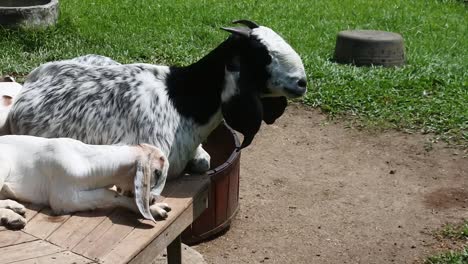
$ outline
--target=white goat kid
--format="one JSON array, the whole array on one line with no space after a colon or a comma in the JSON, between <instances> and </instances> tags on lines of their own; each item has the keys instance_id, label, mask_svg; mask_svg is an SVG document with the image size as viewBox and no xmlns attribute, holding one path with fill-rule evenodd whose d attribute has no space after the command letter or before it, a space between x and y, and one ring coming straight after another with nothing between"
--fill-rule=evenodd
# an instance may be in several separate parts
<instances>
[{"instance_id":1,"label":"white goat kid","mask_svg":"<svg viewBox=\"0 0 468 264\"><path fill-rule=\"evenodd\" d=\"M304 67L298 54L273 30L250 21L235 21L248 27L222 28L233 34L216 48L197 62L184 67L174 67L145 64L130 64L122 65L102 56L87 56L74 59L43 64L30 73L9 114L9 129L12 134L22 134L46 137L69 137L91 144L131 144L148 143L161 149L168 157L170 164L168 178L177 177L188 165L196 170L203 171L209 169L209 156L200 145L224 119L229 126L245 136L241 147L249 146L263 121L270 125L283 113L288 99L305 95L307 82Z\"/></svg>"},{"instance_id":2,"label":"white goat kid","mask_svg":"<svg viewBox=\"0 0 468 264\"><path fill-rule=\"evenodd\" d=\"M128 146L88 145L76 140L65 138L50 139L28 136L21 136L10 135L0 137L0 198L47 205L56 213L67 213L100 208L123 207L135 212L139 212L146 218L154 221L154 217L165 218L170 208L166 203L157 203L150 206L151 198L150 188L153 187L153 192L160 194L163 188L169 165L166 157L158 148L145 144L134 146ZM3 223L14 228L22 228L25 224L25 219L21 216L25 211L23 205L11 200L0 201L0 216ZM118 195L115 191L108 189L114 185L134 188L135 198Z\"/></svg>"}]
</instances>

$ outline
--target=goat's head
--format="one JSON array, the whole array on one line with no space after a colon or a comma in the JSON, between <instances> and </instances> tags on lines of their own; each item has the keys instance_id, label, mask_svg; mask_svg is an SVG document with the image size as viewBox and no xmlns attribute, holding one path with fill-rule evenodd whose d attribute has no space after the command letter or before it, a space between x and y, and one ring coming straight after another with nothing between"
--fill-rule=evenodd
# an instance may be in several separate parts
<instances>
[{"instance_id":1,"label":"goat's head","mask_svg":"<svg viewBox=\"0 0 468 264\"><path fill-rule=\"evenodd\" d=\"M146 144L141 144L140 146L143 151L142 157L137 161L136 168L136 174L134 179L135 197L138 208L142 215L147 219L155 221L150 211L150 203L152 198L152 194L160 195L164 187L166 180L168 171L169 163L165 155L156 147Z\"/></svg>"},{"instance_id":2,"label":"goat's head","mask_svg":"<svg viewBox=\"0 0 468 264\"><path fill-rule=\"evenodd\" d=\"M298 54L279 35L269 28L258 25L254 22L246 20L233 21L243 24L248 27L221 28L231 33L233 55L229 57L226 63L226 71L233 76L232 81L236 83L230 87L231 91L224 91L224 95L222 107L223 115L226 121L231 127L244 135L244 140L241 146L243 148L249 145L258 131L262 120L271 125L278 117L282 115L287 105L287 98L294 98L302 96L306 93L307 80L303 64Z\"/></svg>"}]
</instances>

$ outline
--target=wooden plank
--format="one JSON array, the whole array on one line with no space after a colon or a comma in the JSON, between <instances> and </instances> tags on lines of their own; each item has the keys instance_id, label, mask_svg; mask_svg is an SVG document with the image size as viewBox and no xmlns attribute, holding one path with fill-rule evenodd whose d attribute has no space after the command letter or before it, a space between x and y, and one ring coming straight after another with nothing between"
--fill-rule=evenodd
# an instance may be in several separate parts
<instances>
[{"instance_id":1,"label":"wooden plank","mask_svg":"<svg viewBox=\"0 0 468 264\"><path fill-rule=\"evenodd\" d=\"M39 238L44 239L48 237L53 232L61 225L69 219L71 215L60 215L58 216L53 214L51 208L45 208L39 213L28 223L24 229L24 233L25 232Z\"/></svg>"},{"instance_id":2,"label":"wooden plank","mask_svg":"<svg viewBox=\"0 0 468 264\"><path fill-rule=\"evenodd\" d=\"M238 203L239 177L239 165L240 159L236 161L231 165L233 169L230 173L229 171L230 176L229 179L229 196L228 201L227 216L228 218L232 216L238 207Z\"/></svg>"},{"instance_id":3,"label":"wooden plank","mask_svg":"<svg viewBox=\"0 0 468 264\"><path fill-rule=\"evenodd\" d=\"M119 208L114 211L108 218L109 222L103 223L104 226L108 226L110 221L110 226L98 236L94 236L94 231L80 242L72 251L91 259L98 260L108 253L125 237L133 230L135 226L140 224L139 220L140 216L125 209Z\"/></svg>"},{"instance_id":4,"label":"wooden plank","mask_svg":"<svg viewBox=\"0 0 468 264\"><path fill-rule=\"evenodd\" d=\"M3 232L0 232L0 247L10 246L26 242L33 241L39 239L32 236L21 231L13 231L7 230Z\"/></svg>"},{"instance_id":5,"label":"wooden plank","mask_svg":"<svg viewBox=\"0 0 468 264\"><path fill-rule=\"evenodd\" d=\"M168 264L181 264L182 262L182 253L181 240L181 236L179 235L171 242L167 248L167 260Z\"/></svg>"},{"instance_id":6,"label":"wooden plank","mask_svg":"<svg viewBox=\"0 0 468 264\"><path fill-rule=\"evenodd\" d=\"M61 252L36 258L19 261L11 263L12 264L85 264L98 263L91 260L78 255L73 253L69 251L63 251L65 252Z\"/></svg>"},{"instance_id":7,"label":"wooden plank","mask_svg":"<svg viewBox=\"0 0 468 264\"><path fill-rule=\"evenodd\" d=\"M80 255L84 255L88 249L89 248L89 244L90 242L98 240L112 225L112 221L107 217L95 228L74 247L73 247L71 251Z\"/></svg>"},{"instance_id":8,"label":"wooden plank","mask_svg":"<svg viewBox=\"0 0 468 264\"><path fill-rule=\"evenodd\" d=\"M22 204L25 206L26 210L25 217L27 222L28 222L36 216L44 207L43 205L31 204ZM0 231L9 230L5 228L7 227L2 226L0 226Z\"/></svg>"},{"instance_id":9,"label":"wooden plank","mask_svg":"<svg viewBox=\"0 0 468 264\"><path fill-rule=\"evenodd\" d=\"M67 221L52 233L46 240L61 247L66 249L70 249L74 247L96 228L99 224L103 222L106 217L113 211L111 210L97 210L95 211L79 212L74 215Z\"/></svg>"},{"instance_id":10,"label":"wooden plank","mask_svg":"<svg viewBox=\"0 0 468 264\"><path fill-rule=\"evenodd\" d=\"M156 237L154 239L149 245L145 248L133 259L128 263L135 264L140 264L149 263L158 256L159 253L163 251L165 247L171 243L176 237L180 235L182 231L186 228L207 208L207 202L208 192L206 188L205 191L197 196L189 207L187 207L179 217L169 225L165 227L163 232Z\"/></svg>"},{"instance_id":11,"label":"wooden plank","mask_svg":"<svg viewBox=\"0 0 468 264\"><path fill-rule=\"evenodd\" d=\"M147 258L139 257L143 263L149 263L178 235L191 223L196 216L197 216L206 208L209 182L208 177L194 176L189 176L193 179L189 181L183 181L179 180L175 183L173 192L163 201L168 203L172 208L167 219L156 223L146 220L143 221L108 254L100 261L115 264L128 262L142 250L151 252L150 254L144 253ZM156 237L164 237L166 241L160 240L156 243L163 243L154 251L151 249L146 250L145 248L150 242L154 241ZM194 211L193 200L195 196L196 210L198 211ZM178 233L173 236L173 232Z\"/></svg>"},{"instance_id":12,"label":"wooden plank","mask_svg":"<svg viewBox=\"0 0 468 264\"><path fill-rule=\"evenodd\" d=\"M100 260L104 263L118 264L119 263L127 263L131 259L155 237L160 233L155 234L155 230L161 230L164 226L164 222L167 221L171 218L171 213L166 220L155 223L148 220L141 221L141 224L138 226L129 234L105 256Z\"/></svg>"},{"instance_id":13,"label":"wooden plank","mask_svg":"<svg viewBox=\"0 0 468 264\"><path fill-rule=\"evenodd\" d=\"M44 241L40 240L35 240L37 241L33 241L6 247L0 248L0 264L4 264L28 259L37 258L48 255L56 253L63 251L63 249Z\"/></svg>"},{"instance_id":14,"label":"wooden plank","mask_svg":"<svg viewBox=\"0 0 468 264\"><path fill-rule=\"evenodd\" d=\"M227 216L228 205L229 185L229 177L227 177L228 171L223 171L219 177L215 182L216 189L215 198L216 225L217 226L221 225L226 220Z\"/></svg>"},{"instance_id":15,"label":"wooden plank","mask_svg":"<svg viewBox=\"0 0 468 264\"><path fill-rule=\"evenodd\" d=\"M197 219L191 226L193 233L198 234L203 234L208 230L216 226L215 218L216 214L215 207L215 203L210 203L208 207ZM209 195L209 201L215 201L216 188L215 184L211 184L210 189L211 189Z\"/></svg>"}]
</instances>

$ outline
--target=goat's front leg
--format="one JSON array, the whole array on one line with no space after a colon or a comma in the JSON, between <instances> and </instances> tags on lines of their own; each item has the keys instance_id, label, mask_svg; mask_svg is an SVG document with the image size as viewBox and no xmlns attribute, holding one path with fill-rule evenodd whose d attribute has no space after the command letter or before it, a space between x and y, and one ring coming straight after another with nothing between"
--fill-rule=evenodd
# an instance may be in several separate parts
<instances>
[{"instance_id":1,"label":"goat's front leg","mask_svg":"<svg viewBox=\"0 0 468 264\"><path fill-rule=\"evenodd\" d=\"M203 149L201 143L197 148L194 155L193 159L189 161L188 165L188 169L192 172L201 173L208 171L210 168L210 160L211 158L209 154Z\"/></svg>"},{"instance_id":2,"label":"goat's front leg","mask_svg":"<svg viewBox=\"0 0 468 264\"><path fill-rule=\"evenodd\" d=\"M52 209L58 213L66 213L98 209L121 207L128 209L136 213L141 214L137 206L134 198L120 195L114 191L102 188L100 189L81 191L77 191L77 195L71 195L63 200L64 197L61 197L62 200L59 205L51 202ZM150 207L151 214L156 218L164 219L167 218L169 210L166 209L170 207L164 203L156 203Z\"/></svg>"},{"instance_id":3,"label":"goat's front leg","mask_svg":"<svg viewBox=\"0 0 468 264\"><path fill-rule=\"evenodd\" d=\"M159 215L159 217L165 218L167 217L167 213L171 211L171 210L170 206L166 203L156 202L159 195L149 194L151 195L150 200L150 209L153 216L155 216ZM134 198L135 196L133 192L129 187L125 188L118 186L117 188L117 192L122 195L127 197Z\"/></svg>"},{"instance_id":4,"label":"goat's front leg","mask_svg":"<svg viewBox=\"0 0 468 264\"><path fill-rule=\"evenodd\" d=\"M8 228L17 230L18 229L23 229L26 224L26 220L24 217L10 209L4 208L0 208L0 224L5 226Z\"/></svg>"}]
</instances>

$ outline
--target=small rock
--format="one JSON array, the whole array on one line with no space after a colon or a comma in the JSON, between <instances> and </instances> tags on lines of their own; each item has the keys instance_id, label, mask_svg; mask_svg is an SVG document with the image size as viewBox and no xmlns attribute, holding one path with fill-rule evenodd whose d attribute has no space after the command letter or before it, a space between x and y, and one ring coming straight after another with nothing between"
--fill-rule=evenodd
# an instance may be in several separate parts
<instances>
[{"instance_id":1,"label":"small rock","mask_svg":"<svg viewBox=\"0 0 468 264\"><path fill-rule=\"evenodd\" d=\"M396 172L396 170L390 170L389 174L395 174Z\"/></svg>"}]
</instances>

